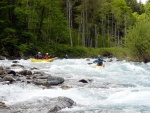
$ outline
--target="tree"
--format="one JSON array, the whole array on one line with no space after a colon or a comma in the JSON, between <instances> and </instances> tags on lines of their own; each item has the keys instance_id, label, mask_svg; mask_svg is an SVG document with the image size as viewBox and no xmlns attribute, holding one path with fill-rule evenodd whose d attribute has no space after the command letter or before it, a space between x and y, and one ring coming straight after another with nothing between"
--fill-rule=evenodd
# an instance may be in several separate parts
<instances>
[{"instance_id":1,"label":"tree","mask_svg":"<svg viewBox=\"0 0 150 113\"><path fill-rule=\"evenodd\" d=\"M127 36L127 40L126 47L129 48L130 52L132 57L136 58L141 61L143 61L148 58L150 57L150 31L149 27L150 25L150 21L146 19L142 20L141 20L137 22L135 26L134 26L128 31Z\"/></svg>"}]
</instances>

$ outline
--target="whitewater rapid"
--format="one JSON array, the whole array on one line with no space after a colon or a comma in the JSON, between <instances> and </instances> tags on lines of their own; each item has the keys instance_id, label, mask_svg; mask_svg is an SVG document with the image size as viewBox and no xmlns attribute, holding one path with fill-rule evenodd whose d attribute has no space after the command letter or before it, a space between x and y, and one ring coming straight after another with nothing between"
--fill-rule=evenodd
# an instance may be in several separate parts
<instances>
[{"instance_id":1,"label":"whitewater rapid","mask_svg":"<svg viewBox=\"0 0 150 113\"><path fill-rule=\"evenodd\" d=\"M146 63L141 63L122 61L117 61L115 58L113 62L108 62L107 63L108 59L104 59L106 60L105 64L105 68L101 69L95 68L96 67L92 64L89 65L88 63L92 63L95 60L91 58L89 62L85 59L59 59L49 63L34 63L29 60L18 60L19 64L24 65L28 69L35 67L43 71L52 75L53 76L57 76L62 77L66 80L68 85L73 87L66 90L57 87L50 89L42 89L34 85L28 84L20 84L4 85L0 85L0 101L6 102L6 105L11 105L22 101L31 100L36 98L45 97L52 97L65 96L71 98L77 104L71 108L67 108L60 111L61 112L78 112L80 111L89 113L93 111L96 113L99 111L102 111L110 113L149 113L150 111L150 63L144 64ZM74 84L75 80L80 80L82 79L91 80L91 83L81 86L83 85ZM0 66L4 66L5 67L10 66L13 64L11 60L4 60L0 62Z\"/></svg>"}]
</instances>

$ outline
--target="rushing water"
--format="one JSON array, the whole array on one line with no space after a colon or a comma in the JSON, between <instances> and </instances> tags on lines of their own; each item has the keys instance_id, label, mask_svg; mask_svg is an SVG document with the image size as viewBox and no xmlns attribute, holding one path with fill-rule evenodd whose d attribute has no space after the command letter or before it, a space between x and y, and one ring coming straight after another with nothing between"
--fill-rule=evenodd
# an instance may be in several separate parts
<instances>
[{"instance_id":1,"label":"rushing water","mask_svg":"<svg viewBox=\"0 0 150 113\"><path fill-rule=\"evenodd\" d=\"M58 59L53 62L49 63L33 63L28 60L19 60L19 64L23 65L27 68L36 67L45 72L49 73L53 76L57 76L62 77L66 80L72 80L72 82L68 82L68 85L73 86L70 89L64 90L60 88L44 89L44 90L36 86L32 85L22 85L18 84L6 85L0 85L0 101L4 101L6 104L10 105L21 101L25 101L29 99L32 99L40 97L52 97L65 96L70 98L76 102L76 105L71 108L67 108L59 111L65 113L72 112L81 113L79 112L85 113L83 112L90 113L150 113L150 63L144 64L145 63L140 63L121 61L115 61L111 62L107 62L108 59L106 59L105 68L101 69L96 68L92 65L87 64L95 59L90 59L90 61L86 61L86 59L66 59L60 60ZM82 79L90 80L92 81L83 86L74 84L75 80L79 80ZM10 66L12 63L12 61L5 60L0 62L0 66Z\"/></svg>"}]
</instances>

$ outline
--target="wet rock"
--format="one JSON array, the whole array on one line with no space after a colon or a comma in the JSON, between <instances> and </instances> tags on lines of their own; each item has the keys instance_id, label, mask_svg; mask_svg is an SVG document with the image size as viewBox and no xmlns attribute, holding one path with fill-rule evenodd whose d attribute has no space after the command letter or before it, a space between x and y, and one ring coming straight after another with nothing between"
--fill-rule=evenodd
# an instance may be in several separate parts
<instances>
[{"instance_id":1,"label":"wet rock","mask_svg":"<svg viewBox=\"0 0 150 113\"><path fill-rule=\"evenodd\" d=\"M6 106L4 102L0 102L0 108L6 108Z\"/></svg>"},{"instance_id":2,"label":"wet rock","mask_svg":"<svg viewBox=\"0 0 150 113\"><path fill-rule=\"evenodd\" d=\"M12 61L12 63L20 63L17 61Z\"/></svg>"},{"instance_id":3,"label":"wet rock","mask_svg":"<svg viewBox=\"0 0 150 113\"><path fill-rule=\"evenodd\" d=\"M11 76L13 75L6 75L3 79L3 81L9 81L11 84L13 81L17 81Z\"/></svg>"},{"instance_id":4,"label":"wet rock","mask_svg":"<svg viewBox=\"0 0 150 113\"><path fill-rule=\"evenodd\" d=\"M22 65L18 64L14 64L10 66L13 67L15 67L18 68L16 67L21 68L26 68Z\"/></svg>"},{"instance_id":5,"label":"wet rock","mask_svg":"<svg viewBox=\"0 0 150 113\"><path fill-rule=\"evenodd\" d=\"M64 82L64 78L60 77L49 77L48 80L48 84L51 85L55 85L62 84Z\"/></svg>"},{"instance_id":6,"label":"wet rock","mask_svg":"<svg viewBox=\"0 0 150 113\"><path fill-rule=\"evenodd\" d=\"M18 113L56 113L62 109L67 108L69 108L73 106L74 104L75 106L75 102L71 99L66 97L58 97L54 98L44 97L38 97L38 98L22 102L20 102L16 104L14 104L8 107L12 110L10 111L21 111Z\"/></svg>"},{"instance_id":7,"label":"wet rock","mask_svg":"<svg viewBox=\"0 0 150 113\"><path fill-rule=\"evenodd\" d=\"M35 74L31 76L33 77L31 78L36 79L42 75L40 74Z\"/></svg>"},{"instance_id":8,"label":"wet rock","mask_svg":"<svg viewBox=\"0 0 150 113\"><path fill-rule=\"evenodd\" d=\"M3 66L0 66L0 70L4 70Z\"/></svg>"},{"instance_id":9,"label":"wet rock","mask_svg":"<svg viewBox=\"0 0 150 113\"><path fill-rule=\"evenodd\" d=\"M31 75L26 75L26 79L31 79Z\"/></svg>"},{"instance_id":10,"label":"wet rock","mask_svg":"<svg viewBox=\"0 0 150 113\"><path fill-rule=\"evenodd\" d=\"M44 75L42 76L38 76L35 78L40 79L47 79L52 76L48 75Z\"/></svg>"},{"instance_id":11,"label":"wet rock","mask_svg":"<svg viewBox=\"0 0 150 113\"><path fill-rule=\"evenodd\" d=\"M36 85L42 85L48 87L50 86L47 81L47 79L37 79L32 82Z\"/></svg>"},{"instance_id":12,"label":"wet rock","mask_svg":"<svg viewBox=\"0 0 150 113\"><path fill-rule=\"evenodd\" d=\"M0 84L5 85L6 84L10 84L10 82L8 81L4 81L0 82Z\"/></svg>"},{"instance_id":13,"label":"wet rock","mask_svg":"<svg viewBox=\"0 0 150 113\"><path fill-rule=\"evenodd\" d=\"M57 105L55 106L50 110L49 109L48 113L57 113L60 109L61 111L61 107Z\"/></svg>"},{"instance_id":14,"label":"wet rock","mask_svg":"<svg viewBox=\"0 0 150 113\"><path fill-rule=\"evenodd\" d=\"M146 63L150 62L150 58L145 58L144 61L144 63Z\"/></svg>"},{"instance_id":15,"label":"wet rock","mask_svg":"<svg viewBox=\"0 0 150 113\"><path fill-rule=\"evenodd\" d=\"M0 70L0 75L3 75L8 73L4 70Z\"/></svg>"},{"instance_id":16,"label":"wet rock","mask_svg":"<svg viewBox=\"0 0 150 113\"><path fill-rule=\"evenodd\" d=\"M86 83L88 83L88 81L84 79L80 79L82 80L79 80L79 82Z\"/></svg>"},{"instance_id":17,"label":"wet rock","mask_svg":"<svg viewBox=\"0 0 150 113\"><path fill-rule=\"evenodd\" d=\"M71 86L64 85L60 87L63 89L66 90L72 88Z\"/></svg>"},{"instance_id":18,"label":"wet rock","mask_svg":"<svg viewBox=\"0 0 150 113\"><path fill-rule=\"evenodd\" d=\"M113 61L111 57L108 61L108 62L112 62Z\"/></svg>"},{"instance_id":19,"label":"wet rock","mask_svg":"<svg viewBox=\"0 0 150 113\"><path fill-rule=\"evenodd\" d=\"M5 60L6 58L7 57L1 56L0 55L0 60Z\"/></svg>"},{"instance_id":20,"label":"wet rock","mask_svg":"<svg viewBox=\"0 0 150 113\"><path fill-rule=\"evenodd\" d=\"M9 67L5 69L16 71L14 72L18 72L22 70L25 70L25 67L22 65L18 64L14 64Z\"/></svg>"},{"instance_id":21,"label":"wet rock","mask_svg":"<svg viewBox=\"0 0 150 113\"><path fill-rule=\"evenodd\" d=\"M6 68L6 72L9 74L13 74L15 77L16 73L16 72L12 70L7 70Z\"/></svg>"},{"instance_id":22,"label":"wet rock","mask_svg":"<svg viewBox=\"0 0 150 113\"><path fill-rule=\"evenodd\" d=\"M32 75L32 72L29 70L23 70L19 72L19 74L24 75Z\"/></svg>"},{"instance_id":23,"label":"wet rock","mask_svg":"<svg viewBox=\"0 0 150 113\"><path fill-rule=\"evenodd\" d=\"M71 99L67 97L59 97L55 99L60 103L60 105L58 104L61 108L62 109L66 107L66 106L70 107L76 103ZM63 104L62 105L62 103L63 103Z\"/></svg>"},{"instance_id":24,"label":"wet rock","mask_svg":"<svg viewBox=\"0 0 150 113\"><path fill-rule=\"evenodd\" d=\"M90 61L90 59L86 59L86 61Z\"/></svg>"},{"instance_id":25,"label":"wet rock","mask_svg":"<svg viewBox=\"0 0 150 113\"><path fill-rule=\"evenodd\" d=\"M3 80L2 76L1 78L0 76L0 82L4 81Z\"/></svg>"},{"instance_id":26,"label":"wet rock","mask_svg":"<svg viewBox=\"0 0 150 113\"><path fill-rule=\"evenodd\" d=\"M46 74L45 73L40 71L34 71L33 74L34 75L38 74L42 76Z\"/></svg>"},{"instance_id":27,"label":"wet rock","mask_svg":"<svg viewBox=\"0 0 150 113\"><path fill-rule=\"evenodd\" d=\"M2 78L3 78L7 75L5 74L1 75L0 76Z\"/></svg>"},{"instance_id":28,"label":"wet rock","mask_svg":"<svg viewBox=\"0 0 150 113\"><path fill-rule=\"evenodd\" d=\"M32 83L32 80L27 80L28 85L29 84Z\"/></svg>"},{"instance_id":29,"label":"wet rock","mask_svg":"<svg viewBox=\"0 0 150 113\"><path fill-rule=\"evenodd\" d=\"M34 67L32 67L31 70L38 70L38 68Z\"/></svg>"}]
</instances>

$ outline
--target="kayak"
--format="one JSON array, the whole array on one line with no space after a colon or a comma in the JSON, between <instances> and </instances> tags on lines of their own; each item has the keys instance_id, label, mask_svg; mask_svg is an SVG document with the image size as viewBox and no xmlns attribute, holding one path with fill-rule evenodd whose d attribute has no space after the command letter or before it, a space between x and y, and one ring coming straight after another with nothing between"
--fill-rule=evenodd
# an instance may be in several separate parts
<instances>
[{"instance_id":1,"label":"kayak","mask_svg":"<svg viewBox=\"0 0 150 113\"><path fill-rule=\"evenodd\" d=\"M54 58L48 59L40 59L30 58L30 61L33 62L50 62L54 61Z\"/></svg>"},{"instance_id":2,"label":"kayak","mask_svg":"<svg viewBox=\"0 0 150 113\"><path fill-rule=\"evenodd\" d=\"M96 68L104 68L104 66L96 66Z\"/></svg>"},{"instance_id":3,"label":"kayak","mask_svg":"<svg viewBox=\"0 0 150 113\"><path fill-rule=\"evenodd\" d=\"M105 66L104 61L101 66L96 65L96 68L104 68Z\"/></svg>"}]
</instances>

